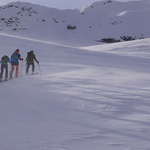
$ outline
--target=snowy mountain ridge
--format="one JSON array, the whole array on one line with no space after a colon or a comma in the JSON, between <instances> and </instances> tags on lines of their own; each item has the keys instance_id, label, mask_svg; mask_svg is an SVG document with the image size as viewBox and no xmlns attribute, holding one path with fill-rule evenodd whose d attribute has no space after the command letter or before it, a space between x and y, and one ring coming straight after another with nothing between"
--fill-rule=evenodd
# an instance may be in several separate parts
<instances>
[{"instance_id":1,"label":"snowy mountain ridge","mask_svg":"<svg viewBox=\"0 0 150 150\"><path fill-rule=\"evenodd\" d=\"M48 41L55 41L65 43L81 43L85 43L89 42L89 46L95 44L103 39L115 39L119 41L126 40L130 40L142 38L146 38L150 37L150 33L149 29L150 25L150 16L149 18L150 10L150 1L145 1L119 2L115 1L111 2L106 1L96 2L90 5L80 9L70 10L60 10L53 8L49 8L44 6L36 5L30 3L18 2L9 3L8 5L2 6L0 8L0 29L1 33L6 33L13 34L36 39L42 39ZM76 27L68 29L68 25Z\"/></svg>"},{"instance_id":2,"label":"snowy mountain ridge","mask_svg":"<svg viewBox=\"0 0 150 150\"><path fill-rule=\"evenodd\" d=\"M15 78L15 69L12 80L0 83L0 150L150 150L150 144L150 74L150 38L146 38L149 34L149 1L135 2L124 3L116 2L110 3L98 2L79 10L60 10L19 2L9 4L0 8L0 26L1 30L0 35L0 56L6 55L10 56L19 47L21 56L25 60L19 62L19 77ZM96 45L95 39L107 38L111 37L115 38L127 35L133 36L139 34L143 34L143 39L125 42L121 42L109 44L102 44ZM25 59L29 50L34 50L37 59L40 63L35 65L35 71L36 75L30 75L33 69L29 67L29 75L26 75L26 63ZM12 65L8 64L8 70L10 71ZM2 80L6 79L4 71ZM70 29L66 29L68 24L70 24ZM74 27L73 31L71 27Z\"/></svg>"}]
</instances>

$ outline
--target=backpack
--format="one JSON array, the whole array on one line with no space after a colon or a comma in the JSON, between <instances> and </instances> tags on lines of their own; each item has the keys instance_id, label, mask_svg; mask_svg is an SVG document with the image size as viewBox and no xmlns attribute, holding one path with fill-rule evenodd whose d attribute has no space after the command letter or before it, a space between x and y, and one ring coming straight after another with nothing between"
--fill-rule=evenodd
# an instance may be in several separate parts
<instances>
[{"instance_id":1,"label":"backpack","mask_svg":"<svg viewBox=\"0 0 150 150\"><path fill-rule=\"evenodd\" d=\"M3 63L7 63L8 62L8 58L5 54L1 59L2 64Z\"/></svg>"},{"instance_id":2,"label":"backpack","mask_svg":"<svg viewBox=\"0 0 150 150\"><path fill-rule=\"evenodd\" d=\"M13 61L17 61L18 59L18 53L13 53L11 58L12 60Z\"/></svg>"},{"instance_id":3,"label":"backpack","mask_svg":"<svg viewBox=\"0 0 150 150\"><path fill-rule=\"evenodd\" d=\"M30 52L28 52L27 55L27 61L32 61L33 59L33 54Z\"/></svg>"}]
</instances>

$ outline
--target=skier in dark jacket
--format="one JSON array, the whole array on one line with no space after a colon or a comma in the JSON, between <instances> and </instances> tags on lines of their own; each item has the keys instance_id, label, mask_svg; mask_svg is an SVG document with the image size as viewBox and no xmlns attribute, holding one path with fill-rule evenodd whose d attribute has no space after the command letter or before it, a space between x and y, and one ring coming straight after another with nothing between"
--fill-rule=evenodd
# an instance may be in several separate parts
<instances>
[{"instance_id":1,"label":"skier in dark jacket","mask_svg":"<svg viewBox=\"0 0 150 150\"><path fill-rule=\"evenodd\" d=\"M19 53L19 49L17 49L11 56L11 67L10 74L10 78L12 78L12 76L15 66L16 68L16 75L15 73L16 77L18 77L19 69L19 60L23 61L23 57L22 59L21 56Z\"/></svg>"},{"instance_id":2,"label":"skier in dark jacket","mask_svg":"<svg viewBox=\"0 0 150 150\"><path fill-rule=\"evenodd\" d=\"M40 62L38 61L37 60L33 50L31 50L31 51L27 53L26 62L27 60L26 66L27 64L26 69L26 74L28 74L28 71L31 64L32 66L32 74L34 74L35 65L34 64L34 60L38 63Z\"/></svg>"},{"instance_id":3,"label":"skier in dark jacket","mask_svg":"<svg viewBox=\"0 0 150 150\"><path fill-rule=\"evenodd\" d=\"M8 56L4 55L1 59L0 64L1 62L1 67L0 80L1 80L3 76L3 72L5 68L5 80L7 80L8 76L8 66L7 62L11 63L11 62Z\"/></svg>"}]
</instances>

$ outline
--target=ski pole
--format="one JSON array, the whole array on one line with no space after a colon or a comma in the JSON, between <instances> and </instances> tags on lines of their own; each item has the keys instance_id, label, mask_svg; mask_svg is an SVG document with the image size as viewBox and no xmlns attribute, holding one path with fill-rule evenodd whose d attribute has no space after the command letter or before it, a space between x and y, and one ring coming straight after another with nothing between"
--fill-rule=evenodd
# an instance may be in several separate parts
<instances>
[{"instance_id":1,"label":"ski pole","mask_svg":"<svg viewBox=\"0 0 150 150\"><path fill-rule=\"evenodd\" d=\"M23 61L22 59L21 65L20 76L22 75L22 69L23 65Z\"/></svg>"},{"instance_id":2,"label":"ski pole","mask_svg":"<svg viewBox=\"0 0 150 150\"><path fill-rule=\"evenodd\" d=\"M41 75L42 74L41 71L39 63L38 64L39 69Z\"/></svg>"}]
</instances>

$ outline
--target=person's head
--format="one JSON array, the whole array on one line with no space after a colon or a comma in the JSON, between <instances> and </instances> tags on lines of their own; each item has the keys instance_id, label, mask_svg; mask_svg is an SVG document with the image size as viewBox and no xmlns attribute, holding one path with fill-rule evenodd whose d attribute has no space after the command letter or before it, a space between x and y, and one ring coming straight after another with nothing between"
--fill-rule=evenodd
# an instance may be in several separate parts
<instances>
[{"instance_id":1,"label":"person's head","mask_svg":"<svg viewBox=\"0 0 150 150\"><path fill-rule=\"evenodd\" d=\"M32 50L29 52L34 53L34 51Z\"/></svg>"},{"instance_id":2,"label":"person's head","mask_svg":"<svg viewBox=\"0 0 150 150\"><path fill-rule=\"evenodd\" d=\"M16 49L16 52L19 53L19 49Z\"/></svg>"}]
</instances>

